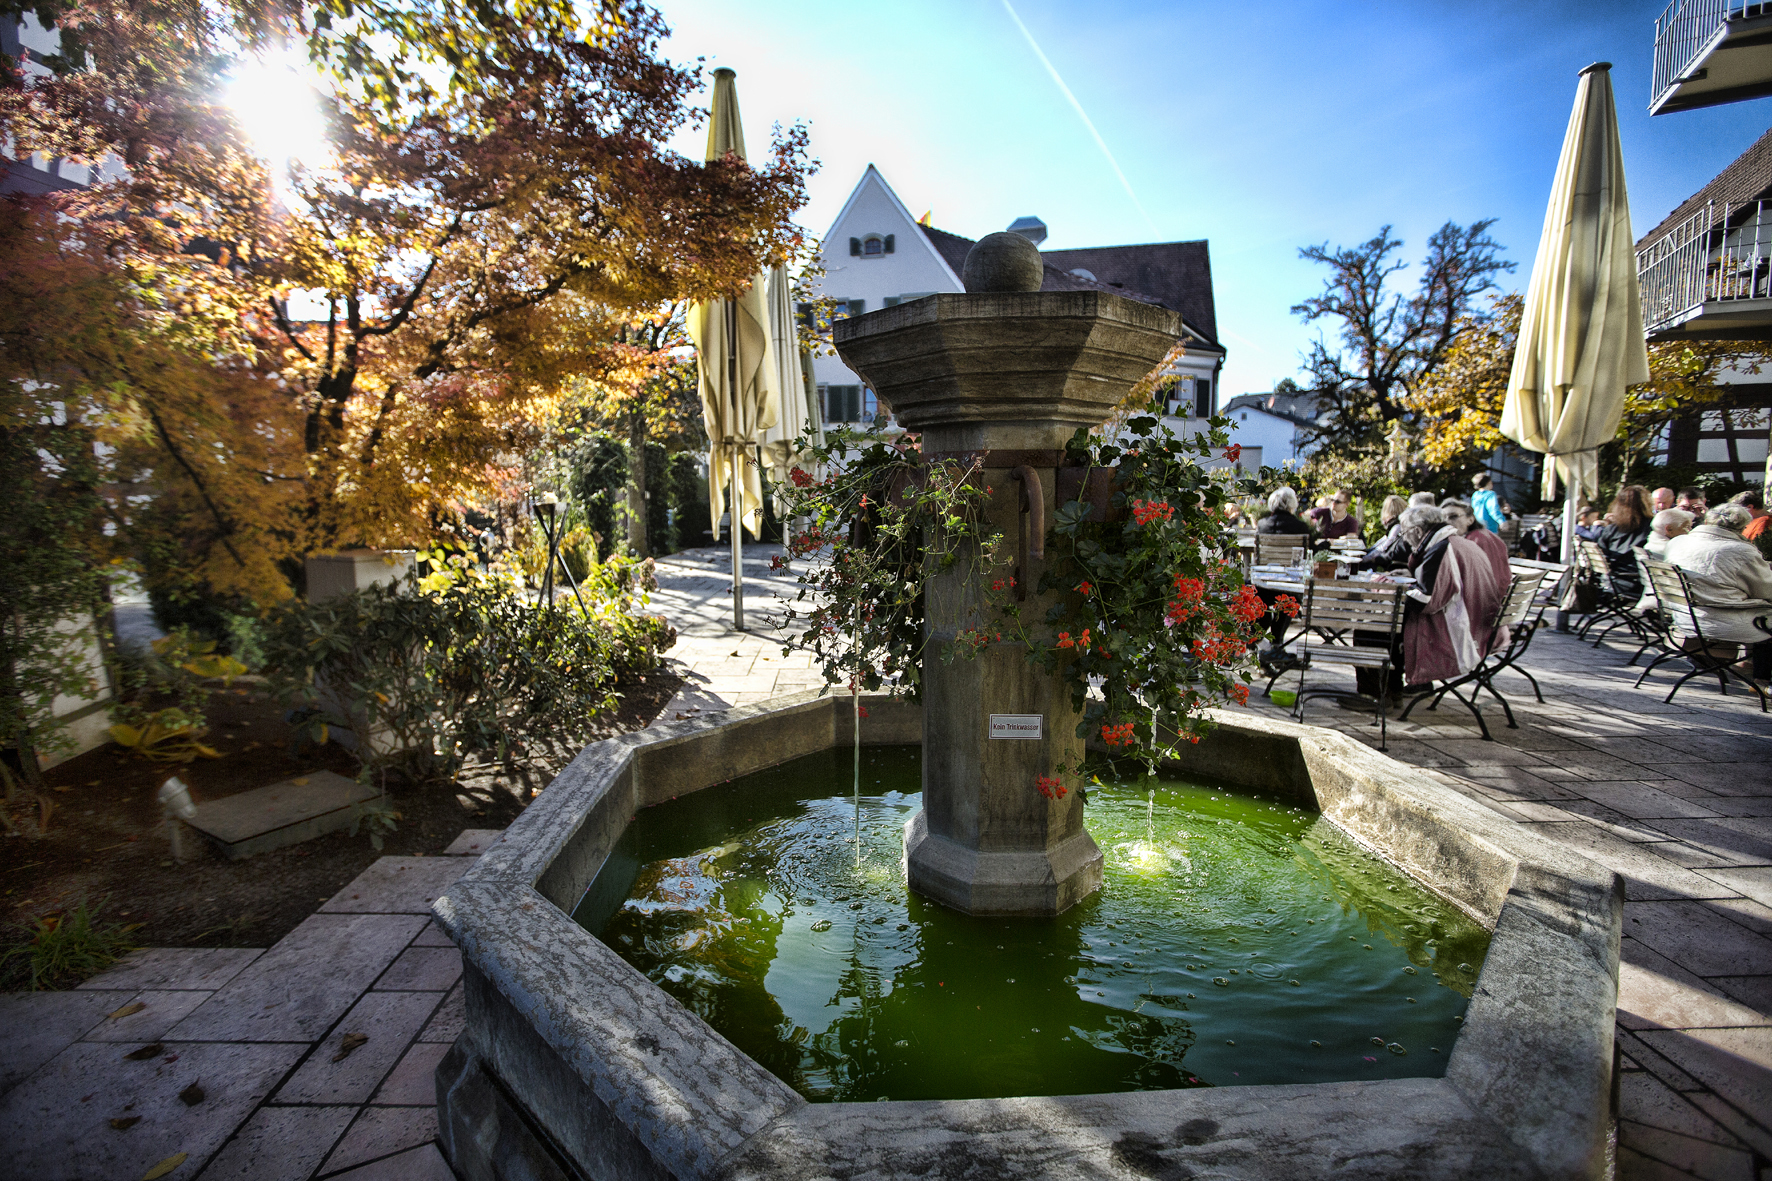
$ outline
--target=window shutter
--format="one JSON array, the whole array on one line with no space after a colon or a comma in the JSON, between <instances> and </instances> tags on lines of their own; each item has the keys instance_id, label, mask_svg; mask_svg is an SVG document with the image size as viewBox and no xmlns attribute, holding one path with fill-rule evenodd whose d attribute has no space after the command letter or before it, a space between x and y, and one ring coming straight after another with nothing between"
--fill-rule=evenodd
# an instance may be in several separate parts
<instances>
[{"instance_id":1,"label":"window shutter","mask_svg":"<svg viewBox=\"0 0 1772 1181\"><path fill-rule=\"evenodd\" d=\"M861 242L859 238L852 236L849 240L849 254L852 256L860 256L862 252Z\"/></svg>"},{"instance_id":2,"label":"window shutter","mask_svg":"<svg viewBox=\"0 0 1772 1181\"><path fill-rule=\"evenodd\" d=\"M1210 417L1212 411L1211 382L1210 378L1201 378L1195 380L1196 414L1200 417Z\"/></svg>"},{"instance_id":3,"label":"window shutter","mask_svg":"<svg viewBox=\"0 0 1772 1181\"><path fill-rule=\"evenodd\" d=\"M895 247L895 235L889 234L884 237L884 253L889 254L894 253Z\"/></svg>"},{"instance_id":4,"label":"window shutter","mask_svg":"<svg viewBox=\"0 0 1772 1181\"><path fill-rule=\"evenodd\" d=\"M797 302L796 307L796 316L801 327L809 331L813 329L813 310L811 302Z\"/></svg>"}]
</instances>

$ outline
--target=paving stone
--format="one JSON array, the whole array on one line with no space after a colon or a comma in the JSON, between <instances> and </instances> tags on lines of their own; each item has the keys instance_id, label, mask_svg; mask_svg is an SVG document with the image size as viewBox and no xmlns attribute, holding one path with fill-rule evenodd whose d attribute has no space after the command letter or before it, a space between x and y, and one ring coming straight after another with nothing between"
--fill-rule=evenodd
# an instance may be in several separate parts
<instances>
[{"instance_id":1,"label":"paving stone","mask_svg":"<svg viewBox=\"0 0 1772 1181\"><path fill-rule=\"evenodd\" d=\"M1456 756L1414 739L1396 737L1398 727L1391 726L1387 752L1393 757L1418 767L1462 767L1462 762Z\"/></svg>"},{"instance_id":2,"label":"paving stone","mask_svg":"<svg viewBox=\"0 0 1772 1181\"><path fill-rule=\"evenodd\" d=\"M413 1105L434 1107L436 1100L435 1074L438 1064L451 1047L443 1043L420 1043L411 1047L371 1100L376 1105Z\"/></svg>"},{"instance_id":3,"label":"paving stone","mask_svg":"<svg viewBox=\"0 0 1772 1181\"><path fill-rule=\"evenodd\" d=\"M1772 736L1747 734L1709 729L1695 730L1686 729L1657 735L1657 741L1703 760L1726 760L1732 762L1764 762L1772 757Z\"/></svg>"},{"instance_id":4,"label":"paving stone","mask_svg":"<svg viewBox=\"0 0 1772 1181\"><path fill-rule=\"evenodd\" d=\"M432 1142L437 1138L438 1125L434 1103L429 1107L366 1107L327 1159L323 1169L328 1172L344 1169Z\"/></svg>"},{"instance_id":5,"label":"paving stone","mask_svg":"<svg viewBox=\"0 0 1772 1181\"><path fill-rule=\"evenodd\" d=\"M1565 784L1535 773L1545 768L1528 769L1524 767L1481 765L1455 768L1453 773L1493 798L1504 800L1555 801L1580 798L1577 792ZM1434 764L1415 764L1427 767Z\"/></svg>"},{"instance_id":6,"label":"paving stone","mask_svg":"<svg viewBox=\"0 0 1772 1181\"><path fill-rule=\"evenodd\" d=\"M1772 1158L1772 1132L1760 1123L1756 1123L1719 1096L1706 1092L1698 1092L1687 1096L1690 1100L1763 1157Z\"/></svg>"},{"instance_id":7,"label":"paving stone","mask_svg":"<svg viewBox=\"0 0 1772 1181\"><path fill-rule=\"evenodd\" d=\"M173 990L216 990L232 979L262 953L262 949L216 948L147 948L130 953L110 968L92 977L77 987L83 989Z\"/></svg>"},{"instance_id":8,"label":"paving stone","mask_svg":"<svg viewBox=\"0 0 1772 1181\"><path fill-rule=\"evenodd\" d=\"M1691 801L1680 798L1644 784L1619 782L1595 782L1575 789L1584 797L1634 819L1679 818L1700 818L1715 817L1715 813Z\"/></svg>"},{"instance_id":9,"label":"paving stone","mask_svg":"<svg viewBox=\"0 0 1772 1181\"><path fill-rule=\"evenodd\" d=\"M1772 907L1746 898L1706 900L1705 905L1735 922L1761 934L1772 935Z\"/></svg>"},{"instance_id":10,"label":"paving stone","mask_svg":"<svg viewBox=\"0 0 1772 1181\"><path fill-rule=\"evenodd\" d=\"M441 999L440 994L409 992L370 992L359 1000L276 1094L274 1101L279 1104L314 1103L365 1103L419 1033ZM341 1061L334 1061L345 1036L357 1032L368 1038Z\"/></svg>"},{"instance_id":11,"label":"paving stone","mask_svg":"<svg viewBox=\"0 0 1772 1181\"><path fill-rule=\"evenodd\" d=\"M1621 1026L1615 1029L1615 1041L1618 1047L1646 1071L1670 1087L1683 1093L1701 1092L1705 1089L1704 1084L1680 1068L1673 1062L1625 1028Z\"/></svg>"},{"instance_id":12,"label":"paving stone","mask_svg":"<svg viewBox=\"0 0 1772 1181\"><path fill-rule=\"evenodd\" d=\"M1597 736L1584 740L1586 746L1601 753L1633 763L1655 762L1660 763L1678 761L1686 757L1686 752L1638 734ZM1510 745L1514 744L1510 735Z\"/></svg>"},{"instance_id":13,"label":"paving stone","mask_svg":"<svg viewBox=\"0 0 1772 1181\"><path fill-rule=\"evenodd\" d=\"M430 947L454 947L455 945L446 932L432 920L413 941L413 946Z\"/></svg>"},{"instance_id":14,"label":"paving stone","mask_svg":"<svg viewBox=\"0 0 1772 1181\"><path fill-rule=\"evenodd\" d=\"M1621 1152L1628 1150L1696 1176L1717 1181L1755 1181L1752 1157L1748 1151L1641 1125L1627 1120L1619 1120L1618 1141Z\"/></svg>"},{"instance_id":15,"label":"paving stone","mask_svg":"<svg viewBox=\"0 0 1772 1181\"><path fill-rule=\"evenodd\" d=\"M358 816L358 805L379 793L373 788L329 771L322 770L198 805L190 826L206 835L228 859L233 860L280 849L349 827Z\"/></svg>"},{"instance_id":16,"label":"paving stone","mask_svg":"<svg viewBox=\"0 0 1772 1181\"><path fill-rule=\"evenodd\" d=\"M1547 763L1556 764L1568 752L1552 751L1535 752L1511 747L1498 741L1486 741L1480 738L1443 738L1436 737L1427 741L1427 745L1458 760L1462 765L1511 766L1530 767Z\"/></svg>"},{"instance_id":17,"label":"paving stone","mask_svg":"<svg viewBox=\"0 0 1772 1181\"><path fill-rule=\"evenodd\" d=\"M1692 1174L1646 1156L1628 1147L1620 1146L1617 1151L1617 1166L1616 1175L1620 1181L1692 1181Z\"/></svg>"},{"instance_id":18,"label":"paving stone","mask_svg":"<svg viewBox=\"0 0 1772 1181\"><path fill-rule=\"evenodd\" d=\"M1663 764L1642 764L1645 771L1656 776L1678 779L1706 789L1716 794L1728 796L1760 796L1769 795L1767 762L1709 762L1693 759L1677 763Z\"/></svg>"},{"instance_id":19,"label":"paving stone","mask_svg":"<svg viewBox=\"0 0 1772 1181\"><path fill-rule=\"evenodd\" d=\"M400 953L427 921L417 915L313 915L177 1025L171 1035L179 1040L250 1041L311 1041L319 1039Z\"/></svg>"},{"instance_id":20,"label":"paving stone","mask_svg":"<svg viewBox=\"0 0 1772 1181\"><path fill-rule=\"evenodd\" d=\"M1619 1118L1646 1127L1654 1128L1734 1148L1744 1147L1743 1142L1685 1095L1673 1090L1650 1075L1640 1072L1620 1080Z\"/></svg>"},{"instance_id":21,"label":"paving stone","mask_svg":"<svg viewBox=\"0 0 1772 1181\"><path fill-rule=\"evenodd\" d=\"M440 1042L453 1044L465 1030L465 1005L462 985L458 983L450 992L429 1021L419 1039L423 1042Z\"/></svg>"},{"instance_id":22,"label":"paving stone","mask_svg":"<svg viewBox=\"0 0 1772 1181\"><path fill-rule=\"evenodd\" d=\"M1760 975L1756 976L1728 976L1711 978L1711 983L1755 1011L1761 1017L1761 1023L1772 1023L1772 976Z\"/></svg>"},{"instance_id":23,"label":"paving stone","mask_svg":"<svg viewBox=\"0 0 1772 1181\"><path fill-rule=\"evenodd\" d=\"M120 1045L87 1042L69 1047L0 1101L0 1127L6 1128L8 1175L40 1181L93 1181L100 1178L138 1178L164 1158L183 1151L196 1163L215 1153L306 1049L293 1044L166 1043L166 1056L143 1062L127 1061ZM177 1096L193 1084L201 1086L205 1098L189 1106ZM108 1120L136 1116L142 1120L126 1130L113 1129Z\"/></svg>"},{"instance_id":24,"label":"paving stone","mask_svg":"<svg viewBox=\"0 0 1772 1181\"><path fill-rule=\"evenodd\" d=\"M435 1144L429 1144L341 1173L333 1174L330 1181L455 1181L454 1176Z\"/></svg>"},{"instance_id":25,"label":"paving stone","mask_svg":"<svg viewBox=\"0 0 1772 1181\"><path fill-rule=\"evenodd\" d=\"M1625 911L1625 933L1700 976L1759 974L1772 973L1772 939L1746 930L1698 902L1664 901L1627 904Z\"/></svg>"},{"instance_id":26,"label":"paving stone","mask_svg":"<svg viewBox=\"0 0 1772 1181\"><path fill-rule=\"evenodd\" d=\"M1668 835L1646 821L1636 819L1589 799L1577 799L1558 801L1557 807L1565 811L1572 817L1586 820L1622 839L1636 843L1668 843ZM1715 859L1706 859L1707 865L1716 863Z\"/></svg>"},{"instance_id":27,"label":"paving stone","mask_svg":"<svg viewBox=\"0 0 1772 1181\"><path fill-rule=\"evenodd\" d=\"M130 991L81 991L0 993L0 1095L10 1091L36 1070L79 1039L106 1018L107 1014L127 1004L134 993Z\"/></svg>"},{"instance_id":28,"label":"paving stone","mask_svg":"<svg viewBox=\"0 0 1772 1181\"><path fill-rule=\"evenodd\" d=\"M1756 1011L1729 998L1722 989L1647 948L1635 939L1625 938L1621 947L1617 1019L1620 1025L1633 1030L1674 1028L1725 1027L1759 1024L1764 1020Z\"/></svg>"},{"instance_id":29,"label":"paving stone","mask_svg":"<svg viewBox=\"0 0 1772 1181\"><path fill-rule=\"evenodd\" d=\"M1772 1109L1772 1027L1760 1026L1748 1028L1640 1031L1636 1036L1712 1090L1727 1097L1732 1105L1746 1112L1758 1113L1762 1120Z\"/></svg>"},{"instance_id":30,"label":"paving stone","mask_svg":"<svg viewBox=\"0 0 1772 1181\"><path fill-rule=\"evenodd\" d=\"M1705 876L1729 889L1765 905L1772 906L1772 867L1747 867L1743 868L1715 868L1702 871Z\"/></svg>"},{"instance_id":31,"label":"paving stone","mask_svg":"<svg viewBox=\"0 0 1772 1181\"><path fill-rule=\"evenodd\" d=\"M1721 817L1711 820L1656 820L1654 827L1707 853L1721 865L1739 866L1772 864L1772 838L1746 827L1746 821L1753 818L1730 818Z\"/></svg>"},{"instance_id":32,"label":"paving stone","mask_svg":"<svg viewBox=\"0 0 1772 1181\"><path fill-rule=\"evenodd\" d=\"M452 947L408 947L373 986L378 990L445 991L452 987L460 977L462 969L460 951Z\"/></svg>"},{"instance_id":33,"label":"paving stone","mask_svg":"<svg viewBox=\"0 0 1772 1181\"><path fill-rule=\"evenodd\" d=\"M320 908L320 913L389 913L429 915L431 903L464 872L471 862L461 857L414 857L384 856L376 861L347 886Z\"/></svg>"},{"instance_id":34,"label":"paving stone","mask_svg":"<svg viewBox=\"0 0 1772 1181\"><path fill-rule=\"evenodd\" d=\"M1626 899L1660 899L1716 897L1734 893L1733 889L1655 855L1652 847L1627 842L1590 824L1544 824L1537 830L1626 877ZM1713 870L1709 873L1726 873L1735 871Z\"/></svg>"},{"instance_id":35,"label":"paving stone","mask_svg":"<svg viewBox=\"0 0 1772 1181\"><path fill-rule=\"evenodd\" d=\"M352 1106L329 1107L260 1107L200 1175L200 1181L308 1181L358 1111Z\"/></svg>"},{"instance_id":36,"label":"paving stone","mask_svg":"<svg viewBox=\"0 0 1772 1181\"><path fill-rule=\"evenodd\" d=\"M107 1017L86 1033L83 1040L118 1042L149 1042L163 1038L178 1022L213 994L206 992L180 990L176 991L156 991L137 993L122 1008L138 1003L146 1006L141 1010L120 1018Z\"/></svg>"},{"instance_id":37,"label":"paving stone","mask_svg":"<svg viewBox=\"0 0 1772 1181\"><path fill-rule=\"evenodd\" d=\"M477 856L482 853L502 834L502 830L469 829L463 831L442 853L446 856Z\"/></svg>"}]
</instances>

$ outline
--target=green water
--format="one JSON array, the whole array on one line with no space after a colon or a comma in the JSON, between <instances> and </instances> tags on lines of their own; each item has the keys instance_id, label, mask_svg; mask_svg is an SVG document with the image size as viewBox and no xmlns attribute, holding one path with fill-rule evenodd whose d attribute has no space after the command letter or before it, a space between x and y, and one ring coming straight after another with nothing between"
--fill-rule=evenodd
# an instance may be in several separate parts
<instances>
[{"instance_id":1,"label":"green water","mask_svg":"<svg viewBox=\"0 0 1772 1181\"><path fill-rule=\"evenodd\" d=\"M1114 784L1090 789L1086 823L1106 857L1102 890L1057 919L976 919L910 894L902 877L902 827L920 805L918 748L864 749L859 858L849 751L825 752L640 812L574 914L581 924L809 1100L960 1098L1441 1075L1490 937L1487 931L1359 846L1313 811L1208 786L1165 780L1154 793Z\"/></svg>"}]
</instances>

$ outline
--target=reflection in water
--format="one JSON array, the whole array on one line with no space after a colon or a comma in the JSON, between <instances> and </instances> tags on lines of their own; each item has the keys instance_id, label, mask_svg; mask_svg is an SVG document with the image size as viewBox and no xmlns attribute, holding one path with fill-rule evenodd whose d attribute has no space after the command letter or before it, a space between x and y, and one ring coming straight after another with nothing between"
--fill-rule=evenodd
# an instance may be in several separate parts
<instances>
[{"instance_id":1,"label":"reflection in water","mask_svg":"<svg viewBox=\"0 0 1772 1181\"><path fill-rule=\"evenodd\" d=\"M1214 787L1171 782L1091 789L1087 825L1106 854L1103 890L1057 919L971 919L908 893L902 874L902 828L919 806L917 748L873 748L864 752L864 792L852 801L847 751L814 756L641 812L578 908L576 919L749 1054L812 1100L916 1099L1108 1092L1190 1086L1440 1076L1490 935L1462 914L1363 849L1314 812Z\"/></svg>"}]
</instances>

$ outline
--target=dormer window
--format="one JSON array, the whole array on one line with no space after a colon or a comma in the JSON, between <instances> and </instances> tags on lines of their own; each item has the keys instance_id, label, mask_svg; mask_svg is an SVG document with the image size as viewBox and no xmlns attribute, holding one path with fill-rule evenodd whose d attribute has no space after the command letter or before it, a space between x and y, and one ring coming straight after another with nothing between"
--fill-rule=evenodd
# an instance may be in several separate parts
<instances>
[{"instance_id":1,"label":"dormer window","mask_svg":"<svg viewBox=\"0 0 1772 1181\"><path fill-rule=\"evenodd\" d=\"M850 252L851 256L870 257L879 257L894 253L895 235L868 234L860 238L850 238Z\"/></svg>"}]
</instances>

